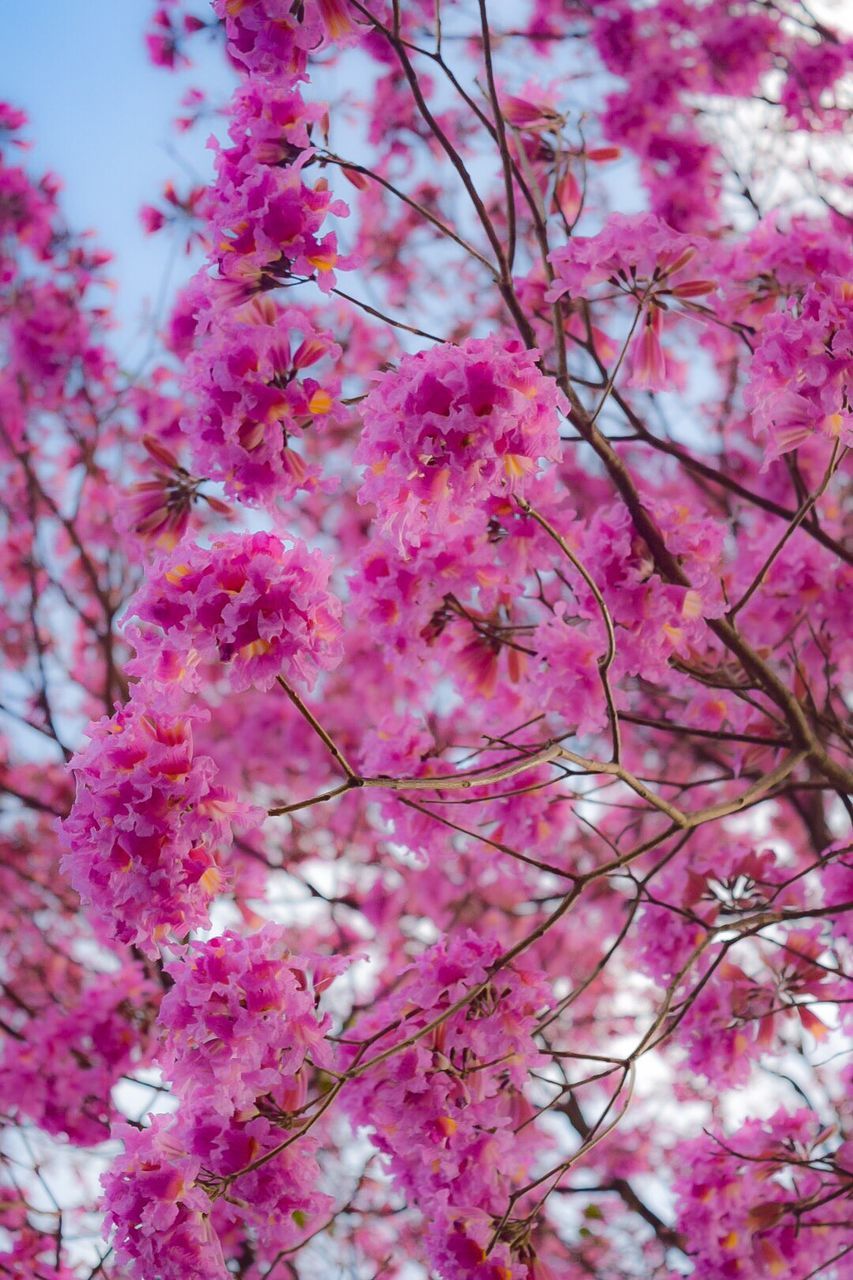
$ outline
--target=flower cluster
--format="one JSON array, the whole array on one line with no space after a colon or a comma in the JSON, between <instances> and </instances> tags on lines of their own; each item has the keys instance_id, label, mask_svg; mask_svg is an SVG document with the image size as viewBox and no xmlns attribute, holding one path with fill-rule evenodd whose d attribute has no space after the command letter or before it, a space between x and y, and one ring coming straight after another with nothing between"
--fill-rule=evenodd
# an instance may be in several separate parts
<instances>
[{"instance_id":1,"label":"flower cluster","mask_svg":"<svg viewBox=\"0 0 853 1280\"><path fill-rule=\"evenodd\" d=\"M837 277L826 276L808 287L800 300L766 319L752 363L745 395L756 434L767 439L767 462L799 446L817 432L848 446L853 440L853 406L849 400L853 365L853 285Z\"/></svg>"},{"instance_id":2,"label":"flower cluster","mask_svg":"<svg viewBox=\"0 0 853 1280\"><path fill-rule=\"evenodd\" d=\"M458 1268L465 1253L482 1256L482 1230L488 1235L505 1210L515 1176L521 1178L541 1150L541 1137L533 1126L517 1129L530 1113L524 1095L529 1070L540 1061L533 1037L536 1012L549 999L549 989L539 974L514 966L490 973L502 950L497 940L467 932L442 941L429 948L403 975L393 994L383 999L354 1027L353 1036L370 1042L364 1053L368 1060L400 1044L400 1051L363 1070L347 1088L343 1102L354 1123L370 1128L372 1143L387 1156L395 1182L429 1219L427 1248L434 1265L449 1251L458 1253L456 1275L480 1274ZM490 1262L515 1278L509 1247L499 1243ZM477 1206L476 1224L466 1223L472 1206ZM483 988L468 1001L464 998L478 987Z\"/></svg>"},{"instance_id":3,"label":"flower cluster","mask_svg":"<svg viewBox=\"0 0 853 1280\"><path fill-rule=\"evenodd\" d=\"M347 204L333 196L325 177L309 183L306 171L314 152L307 143L318 113L316 108L307 107L296 89L278 87L266 81L254 81L235 97L230 131L233 145L220 151L217 158L217 182L205 205L214 259L222 279L232 285L224 297L246 297L286 277L316 275L318 285L327 291L334 283L333 269L338 257L336 235L322 230L328 215L347 215Z\"/></svg>"},{"instance_id":4,"label":"flower cluster","mask_svg":"<svg viewBox=\"0 0 853 1280\"><path fill-rule=\"evenodd\" d=\"M359 37L358 12L345 0L312 0L296 7L288 0L214 0L214 11L224 20L231 53L254 74L278 74L282 69L295 75L303 74L309 53L332 40L339 47Z\"/></svg>"},{"instance_id":5,"label":"flower cluster","mask_svg":"<svg viewBox=\"0 0 853 1280\"><path fill-rule=\"evenodd\" d=\"M565 295L588 296L593 286L606 282L613 289L635 300L640 318L639 328L629 347L629 384L646 390L662 390L671 382L671 370L668 356L660 342L664 312L674 301L694 299L709 293L716 287L713 281L683 274L700 250L707 253L707 242L698 236L689 236L675 231L653 214L627 215L613 214L601 232L591 237L577 236L550 255L557 280L545 296L554 302Z\"/></svg>"},{"instance_id":6,"label":"flower cluster","mask_svg":"<svg viewBox=\"0 0 853 1280\"><path fill-rule=\"evenodd\" d=\"M89 726L90 744L75 755L72 765L77 781L77 799L61 827L68 850L62 865L86 905L90 906L98 932L156 955L160 941L170 936L180 937L209 923L208 908L224 883L218 853L231 842L232 823L255 823L255 812L214 784L216 769L210 757L194 755L192 721L162 713L153 714L133 700L113 716Z\"/></svg>"},{"instance_id":7,"label":"flower cluster","mask_svg":"<svg viewBox=\"0 0 853 1280\"><path fill-rule=\"evenodd\" d=\"M194 1183L201 1169L201 1158L185 1152L171 1132L168 1118L156 1115L146 1130L128 1127L119 1133L124 1143L124 1152L116 1158L103 1180L106 1228L116 1230L115 1251L120 1264L127 1267L131 1277L159 1276L166 1280L226 1280L228 1274L217 1236L209 1219L213 1203L205 1191Z\"/></svg>"},{"instance_id":8,"label":"flower cluster","mask_svg":"<svg viewBox=\"0 0 853 1280\"><path fill-rule=\"evenodd\" d=\"M27 1021L23 1035L7 1041L0 1059L0 1105L11 1114L18 1110L49 1134L64 1135L77 1144L90 1146L108 1140L113 1112L109 1096L120 1076L142 1060L147 1037L144 1033L153 1013L154 985L141 977L137 965L125 964L118 973L101 975L87 984L74 1000L54 999Z\"/></svg>"},{"instance_id":9,"label":"flower cluster","mask_svg":"<svg viewBox=\"0 0 853 1280\"><path fill-rule=\"evenodd\" d=\"M354 458L367 467L358 501L375 504L382 527L395 537L402 548L418 548L425 533L440 531L445 539L457 537L488 519L489 501L526 493L541 461L559 457L557 413L565 404L556 383L542 374L536 366L536 352L525 349L517 339L485 339L470 339L458 346L447 345L402 358L397 369L382 376L361 407L364 429Z\"/></svg>"},{"instance_id":10,"label":"flower cluster","mask_svg":"<svg viewBox=\"0 0 853 1280\"><path fill-rule=\"evenodd\" d=\"M194 944L187 957L170 966L174 984L163 1003L160 1024L163 1047L160 1059L180 1101L178 1111L167 1120L156 1116L147 1130L125 1133L125 1151L104 1179L108 1221L115 1230L116 1253L136 1280L183 1280L186 1276L217 1280L228 1276L219 1237L251 1232L255 1256L273 1266L276 1255L310 1235L332 1204L320 1190L315 1137L301 1136L298 1145L286 1142L286 1133L299 1125L309 1093L308 1074L328 1059L323 1044L329 1022L315 1011L321 988L345 966L339 962L308 961L289 954L281 928L270 924L248 938L229 932L211 942ZM308 964L318 973L315 983L309 978Z\"/></svg>"},{"instance_id":11,"label":"flower cluster","mask_svg":"<svg viewBox=\"0 0 853 1280\"><path fill-rule=\"evenodd\" d=\"M319 670L332 668L340 658L340 603L326 590L330 569L327 558L298 541L288 548L276 535L261 532L254 534L229 534L207 547L181 546L162 560L133 600L133 611L143 624L128 627L128 634L138 652L131 669L143 679L147 697L169 696L175 683L191 691L199 686L198 663L224 663L232 688L270 688L278 676L311 688Z\"/></svg>"},{"instance_id":12,"label":"flower cluster","mask_svg":"<svg viewBox=\"0 0 853 1280\"><path fill-rule=\"evenodd\" d=\"M342 411L338 398L339 379L329 367L341 354L329 333L316 329L307 311L298 307L278 307L270 298L259 298L235 310L221 314L188 364L187 384L194 401L193 414L183 421L198 469L207 476L224 481L227 491L246 503L289 501L299 489L315 488L317 472L293 446L310 427L335 421ZM305 372L323 363L323 380Z\"/></svg>"},{"instance_id":13,"label":"flower cluster","mask_svg":"<svg viewBox=\"0 0 853 1280\"><path fill-rule=\"evenodd\" d=\"M27 145L18 135L27 122L27 115L0 101L0 280L7 284L19 273L21 247L36 258L44 260L50 257L56 237L54 222L57 211L58 182L48 174L36 184L22 167L10 164L4 150L8 138L14 146L21 148Z\"/></svg>"},{"instance_id":14,"label":"flower cluster","mask_svg":"<svg viewBox=\"0 0 853 1280\"><path fill-rule=\"evenodd\" d=\"M231 931L207 943L195 944L188 960L172 966L173 985L162 1001L158 1022L163 1046L158 1060L180 1094L220 1115L230 1115L252 1105L261 1096L285 1114L304 1102L302 1083L295 1085L308 1056L316 1067L328 1063L324 1039L329 1020L317 1018L316 997L343 966L341 961L311 961L312 982L304 966L310 962L290 955L281 928L270 924L247 938ZM294 1094L301 1096L294 1106Z\"/></svg>"},{"instance_id":15,"label":"flower cluster","mask_svg":"<svg viewBox=\"0 0 853 1280\"><path fill-rule=\"evenodd\" d=\"M851 1174L830 1158L826 1140L813 1112L806 1108L792 1113L780 1110L765 1121L751 1120L727 1137L709 1135L681 1143L676 1151L678 1210L678 1225L695 1265L695 1280L754 1280L783 1275L802 1280L829 1263L849 1241L848 1210L844 1202L850 1191Z\"/></svg>"},{"instance_id":16,"label":"flower cluster","mask_svg":"<svg viewBox=\"0 0 853 1280\"><path fill-rule=\"evenodd\" d=\"M615 288L652 294L670 292L682 297L685 287L692 287L683 280L674 285L674 278L682 273L706 243L703 237L676 232L659 218L651 214L624 215L612 214L599 234L592 236L576 236L551 254L556 281L548 296L551 301L568 293L585 296L593 285L606 281Z\"/></svg>"}]
</instances>

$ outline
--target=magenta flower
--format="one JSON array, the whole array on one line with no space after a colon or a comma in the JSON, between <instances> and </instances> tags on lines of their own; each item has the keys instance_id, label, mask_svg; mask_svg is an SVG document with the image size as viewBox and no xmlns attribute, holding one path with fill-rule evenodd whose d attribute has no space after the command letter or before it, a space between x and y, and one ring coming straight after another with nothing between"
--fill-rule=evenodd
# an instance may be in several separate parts
<instances>
[{"instance_id":1,"label":"magenta flower","mask_svg":"<svg viewBox=\"0 0 853 1280\"><path fill-rule=\"evenodd\" d=\"M754 433L767 439L766 463L794 449L817 433L847 445L853 442L853 407L849 398L853 373L853 286L839 277L827 276L806 288L801 300L790 301L786 310L771 315L765 322L753 360L745 398L751 410Z\"/></svg>"},{"instance_id":2,"label":"magenta flower","mask_svg":"<svg viewBox=\"0 0 853 1280\"><path fill-rule=\"evenodd\" d=\"M425 533L441 530L444 537L460 535L484 522L488 501L526 492L542 461L559 457L558 414L565 402L554 381L544 376L535 365L536 353L525 349L516 339L470 339L458 347L447 345L401 359L398 369L381 377L362 406L364 430L354 458L367 467L358 501L375 504L380 524L405 547L418 548Z\"/></svg>"},{"instance_id":3,"label":"magenta flower","mask_svg":"<svg viewBox=\"0 0 853 1280\"><path fill-rule=\"evenodd\" d=\"M249 305L217 316L202 346L190 362L189 379L197 403L183 424L199 473L224 482L227 492L245 502L274 504L291 498L299 491L317 488L318 470L304 457L302 436L340 418L339 378L331 369L342 353L329 334L314 327L307 312L297 307L280 308L268 299L258 299Z\"/></svg>"},{"instance_id":4,"label":"magenta flower","mask_svg":"<svg viewBox=\"0 0 853 1280\"><path fill-rule=\"evenodd\" d=\"M77 798L61 828L68 851L62 865L86 905L92 908L97 932L156 955L161 942L209 925L209 906L226 881L219 855L230 844L232 823L255 823L257 814L214 783L216 768L210 757L194 755L191 721L166 714L151 715L134 701L89 728L90 744L77 754L72 765L77 781Z\"/></svg>"},{"instance_id":5,"label":"magenta flower","mask_svg":"<svg viewBox=\"0 0 853 1280\"><path fill-rule=\"evenodd\" d=\"M169 696L174 683L192 691L198 686L197 664L211 662L225 664L229 682L234 689L269 688L279 676L310 689L319 671L334 668L341 656L340 602L326 590L331 566L321 553L296 542L288 548L276 535L261 532L254 534L231 534L215 541L210 548L181 546L161 560L133 601L133 613L143 624L128 627L127 633L138 653L130 668L154 696Z\"/></svg>"},{"instance_id":6,"label":"magenta flower","mask_svg":"<svg viewBox=\"0 0 853 1280\"><path fill-rule=\"evenodd\" d=\"M434 1264L448 1256L448 1231L469 1237L469 1230L449 1225L477 1205L481 1229L487 1227L489 1211L501 1213L514 1176L522 1177L543 1140L533 1126L517 1127L530 1113L524 1095L529 1072L541 1059L533 1038L536 1011L550 998L547 985L539 974L523 968L505 968L489 983L489 969L501 952L498 942L468 932L445 939L426 950L404 974L391 995L377 1002L349 1034L351 1039L374 1037L368 1057L410 1037L477 984L484 983L483 992L468 1006L446 1017L434 1031L355 1078L342 1098L353 1122L369 1128L372 1143L388 1156L391 1173L400 1188L430 1220L427 1249Z\"/></svg>"},{"instance_id":7,"label":"magenta flower","mask_svg":"<svg viewBox=\"0 0 853 1280\"><path fill-rule=\"evenodd\" d=\"M306 1083L303 1070L307 1057L317 1066L329 1060L324 1040L329 1020L317 1014L315 992L307 974L310 969L327 982L347 965L345 960L319 962L293 956L286 945L284 930L271 922L247 938L230 931L210 942L194 944L187 959L171 966L174 984L162 1002L158 1021L163 1045L158 1060L183 1097L202 1098L213 1112L226 1116L250 1107L262 1096L283 1115L305 1103Z\"/></svg>"}]
</instances>

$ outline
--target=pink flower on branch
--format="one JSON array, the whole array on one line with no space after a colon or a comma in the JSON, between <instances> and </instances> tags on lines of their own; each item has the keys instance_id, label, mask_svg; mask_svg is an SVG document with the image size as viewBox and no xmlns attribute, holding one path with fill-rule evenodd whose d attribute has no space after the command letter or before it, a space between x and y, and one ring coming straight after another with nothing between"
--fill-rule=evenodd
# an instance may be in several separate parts
<instances>
[{"instance_id":1,"label":"pink flower on branch","mask_svg":"<svg viewBox=\"0 0 853 1280\"><path fill-rule=\"evenodd\" d=\"M152 714L134 701L114 715L89 727L90 744L77 754L72 765L77 781L77 798L61 829L68 850L62 865L90 912L97 931L105 937L136 946L149 955L157 955L162 942L181 938L209 924L209 907L227 880L220 858L230 844L233 825L256 825L258 813L215 784L216 767L211 759L194 753L191 720L164 713Z\"/></svg>"},{"instance_id":2,"label":"pink flower on branch","mask_svg":"<svg viewBox=\"0 0 853 1280\"><path fill-rule=\"evenodd\" d=\"M536 353L525 349L518 340L492 337L403 357L398 369L381 377L361 407L364 430L354 458L367 466L358 501L375 504L380 525L405 548L418 548L425 533L440 530L445 537L458 537L488 520L488 503L530 491L542 461L554 461L558 456L558 412L565 409L565 401L555 382L541 373L536 364Z\"/></svg>"},{"instance_id":3,"label":"pink flower on branch","mask_svg":"<svg viewBox=\"0 0 853 1280\"><path fill-rule=\"evenodd\" d=\"M332 669L341 658L340 603L327 589L331 566L322 554L297 541L288 547L273 533L228 534L207 548L180 545L167 557L161 559L133 600L132 611L141 623L129 625L126 633L138 652L129 669L140 678L149 697L168 700L175 685L194 693L200 685L199 663L222 664L232 689L271 688L278 676L309 689L320 671Z\"/></svg>"}]
</instances>

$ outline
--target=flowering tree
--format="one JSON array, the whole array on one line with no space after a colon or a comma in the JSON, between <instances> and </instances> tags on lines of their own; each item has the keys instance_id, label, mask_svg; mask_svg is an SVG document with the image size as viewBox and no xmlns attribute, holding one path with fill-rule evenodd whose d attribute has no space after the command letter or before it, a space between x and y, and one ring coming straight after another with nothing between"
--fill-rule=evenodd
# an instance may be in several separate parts
<instances>
[{"instance_id":1,"label":"flowering tree","mask_svg":"<svg viewBox=\"0 0 853 1280\"><path fill-rule=\"evenodd\" d=\"M144 209L146 229L203 245L207 263L178 297L156 362L131 376L111 353L104 255L62 223L55 181L28 172L21 113L0 107L0 467L2 471L2 860L0 1275L23 1280L313 1280L321 1276L498 1280L835 1278L852 1274L853 1151L849 1041L851 739L845 725L851 552L844 542L843 474L853 428L850 216L834 150L853 45L797 0L294 0L216 0L211 11L170 2L153 13L148 50L167 69L191 58L196 41L219 40L237 84L226 108L190 92L180 128L215 127L215 180Z\"/></svg>"}]
</instances>

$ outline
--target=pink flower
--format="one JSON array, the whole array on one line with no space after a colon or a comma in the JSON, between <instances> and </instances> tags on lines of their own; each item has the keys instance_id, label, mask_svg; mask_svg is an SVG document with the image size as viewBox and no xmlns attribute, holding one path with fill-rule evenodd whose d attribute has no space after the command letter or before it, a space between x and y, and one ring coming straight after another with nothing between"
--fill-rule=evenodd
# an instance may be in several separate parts
<instances>
[{"instance_id":1,"label":"pink flower","mask_svg":"<svg viewBox=\"0 0 853 1280\"><path fill-rule=\"evenodd\" d=\"M827 276L807 288L800 299L789 303L786 310L771 315L765 322L752 363L745 398L751 411L755 435L767 438L765 464L796 448L816 432L847 445L853 440L853 412L849 390L853 373L853 286L836 276Z\"/></svg>"},{"instance_id":2,"label":"pink flower","mask_svg":"<svg viewBox=\"0 0 853 1280\"><path fill-rule=\"evenodd\" d=\"M116 973L94 975L81 991L70 994L54 991L45 1006L25 1022L20 1039L6 1038L0 1061L0 1104L7 1113L24 1115L47 1133L66 1136L74 1143L88 1147L108 1140L114 1113L110 1092L121 1076L145 1058L146 1029L153 1017L157 993L132 962L126 964Z\"/></svg>"},{"instance_id":3,"label":"pink flower","mask_svg":"<svg viewBox=\"0 0 853 1280\"><path fill-rule=\"evenodd\" d=\"M342 351L327 332L316 330L307 312L297 307L279 308L270 299L258 299L235 311L216 314L188 366L188 383L196 404L182 424L200 474L224 481L227 492L245 502L262 502L272 505L317 487L318 471L303 455L302 435L320 430L340 418L339 379L333 368Z\"/></svg>"},{"instance_id":4,"label":"pink flower","mask_svg":"<svg viewBox=\"0 0 853 1280\"><path fill-rule=\"evenodd\" d=\"M138 653L129 669L141 677L152 696L167 696L175 683L190 691L198 687L197 665L201 662L224 663L233 689L270 688L278 676L310 689L319 671L334 668L341 656L340 602L326 590L331 566L322 554L297 541L289 548L273 533L252 534L231 534L215 541L210 548L181 546L160 561L132 602L133 613L143 624L128 627L127 633Z\"/></svg>"},{"instance_id":5,"label":"pink flower","mask_svg":"<svg viewBox=\"0 0 853 1280\"><path fill-rule=\"evenodd\" d=\"M653 305L644 309L637 334L631 344L629 355L630 374L628 380L628 385L641 389L652 391L665 390L670 380L667 356L659 340L662 329L663 313L659 307Z\"/></svg>"},{"instance_id":6,"label":"pink flower","mask_svg":"<svg viewBox=\"0 0 853 1280\"><path fill-rule=\"evenodd\" d=\"M187 958L170 966L174 984L162 1001L158 1022L163 1044L158 1061L181 1095L203 1103L219 1115L228 1116L252 1106L261 1097L282 1116L304 1104L306 1089L304 1070L306 1058L319 1067L329 1058L323 1042L329 1019L317 1014L314 985L308 976L311 971L321 988L346 966L346 960L322 961L293 956L286 945L284 929L271 923L246 938L231 931L209 942L193 944Z\"/></svg>"},{"instance_id":7,"label":"pink flower","mask_svg":"<svg viewBox=\"0 0 853 1280\"><path fill-rule=\"evenodd\" d=\"M647 297L672 291L672 280L681 275L698 254L707 253L707 242L704 237L679 233L653 214L622 215L613 213L596 236L576 236L550 255L557 279L546 297L552 302L568 292L575 296L586 296L593 285L606 281L616 288ZM694 283L689 276L677 282L683 287L687 281Z\"/></svg>"},{"instance_id":8,"label":"pink flower","mask_svg":"<svg viewBox=\"0 0 853 1280\"><path fill-rule=\"evenodd\" d=\"M399 1186L431 1220L427 1246L433 1265L463 1247L465 1209L477 1205L481 1229L487 1229L489 1213L502 1214L515 1175L522 1179L542 1140L533 1126L517 1127L530 1112L523 1093L529 1072L540 1060L532 1035L537 1011L550 997L541 975L515 966L504 968L488 982L489 968L501 953L498 942L467 932L433 945L404 973L391 995L376 1003L350 1033L350 1038L370 1039L368 1058L415 1034L476 986L484 983L484 990L430 1033L356 1077L341 1097L354 1123L370 1128L372 1143L388 1156L392 1174ZM491 1280L492 1272L482 1271L483 1280Z\"/></svg>"},{"instance_id":9,"label":"pink flower","mask_svg":"<svg viewBox=\"0 0 853 1280\"><path fill-rule=\"evenodd\" d=\"M230 842L232 823L256 823L257 813L214 784L216 769L211 758L194 754L191 721L166 714L152 715L133 700L111 717L90 726L90 742L71 762L77 779L77 798L61 829L68 850L62 865L92 915L99 933L138 946L149 955L158 955L160 941L182 936L209 923L208 908L225 883L218 852Z\"/></svg>"},{"instance_id":10,"label":"pink flower","mask_svg":"<svg viewBox=\"0 0 853 1280\"><path fill-rule=\"evenodd\" d=\"M517 340L492 339L470 339L458 347L447 345L401 359L398 369L382 376L362 406L364 429L355 457L368 468L359 495L359 502L375 504L382 527L395 535L401 547L418 548L425 533L440 530L445 538L459 536L488 519L488 501L526 492L541 460L558 458L557 414L565 402L555 383L541 374L535 364L536 353L523 348Z\"/></svg>"},{"instance_id":11,"label":"pink flower","mask_svg":"<svg viewBox=\"0 0 853 1280\"><path fill-rule=\"evenodd\" d=\"M231 1273L226 1269L221 1246L209 1219L213 1206L210 1196L195 1183L201 1168L201 1158L187 1154L170 1118L155 1115L148 1129L140 1130L126 1126L122 1133L125 1149L102 1179L106 1212L105 1227L114 1229L114 1246L118 1262L134 1280L202 1280L227 1280Z\"/></svg>"}]
</instances>

